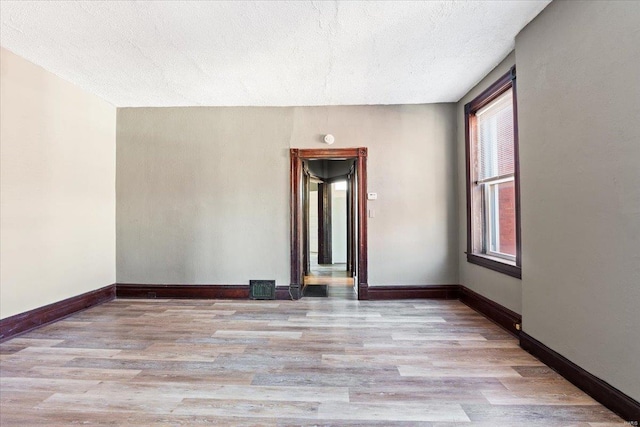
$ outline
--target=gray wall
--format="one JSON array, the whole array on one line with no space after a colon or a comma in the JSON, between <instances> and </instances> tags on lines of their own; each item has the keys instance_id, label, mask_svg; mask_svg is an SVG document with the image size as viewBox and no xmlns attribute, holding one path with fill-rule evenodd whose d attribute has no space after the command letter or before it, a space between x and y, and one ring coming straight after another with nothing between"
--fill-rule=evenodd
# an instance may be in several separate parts
<instances>
[{"instance_id":1,"label":"gray wall","mask_svg":"<svg viewBox=\"0 0 640 427\"><path fill-rule=\"evenodd\" d=\"M0 317L4 318L115 283L115 144L116 110L113 106L6 50L1 48L0 162Z\"/></svg>"},{"instance_id":2,"label":"gray wall","mask_svg":"<svg viewBox=\"0 0 640 427\"><path fill-rule=\"evenodd\" d=\"M640 2L576 2L556 1L551 4L520 33L516 40L516 49L458 103L458 160L459 244L462 249L466 247L464 120L463 106L516 63L521 174L523 271L521 281L466 262L466 256L461 252L459 258L460 283L523 315L524 331L600 378L636 399L640 399L640 332L637 311L640 295L640 64L640 35L637 24L640 20Z\"/></svg>"},{"instance_id":3,"label":"gray wall","mask_svg":"<svg viewBox=\"0 0 640 427\"><path fill-rule=\"evenodd\" d=\"M335 148L368 146L368 192L378 192L378 199L367 204L375 211L375 218L369 218L368 225L369 248L369 285L417 284L458 284L457 265L457 209L455 189L455 104L431 104L403 106L311 107L295 108L295 117L291 143L292 148L319 148L327 146L319 142L324 134L332 133L337 141L330 147Z\"/></svg>"},{"instance_id":4,"label":"gray wall","mask_svg":"<svg viewBox=\"0 0 640 427\"><path fill-rule=\"evenodd\" d=\"M311 183L310 189L309 206L309 227L308 231L309 235L309 247L310 252L315 252L317 257L318 247L318 195L317 184Z\"/></svg>"},{"instance_id":5,"label":"gray wall","mask_svg":"<svg viewBox=\"0 0 640 427\"><path fill-rule=\"evenodd\" d=\"M332 199L331 206L331 211L332 251L332 263L347 263L347 203L346 190L336 190L334 182L331 194Z\"/></svg>"},{"instance_id":6,"label":"gray wall","mask_svg":"<svg viewBox=\"0 0 640 427\"><path fill-rule=\"evenodd\" d=\"M322 136L330 132L337 138L333 148L365 146L369 148L369 191L379 192L378 200L369 203L377 215L369 221L369 284L457 284L457 233L455 189L455 104L438 105L260 108L137 108L118 110L117 135L117 281L125 283L199 283L228 284L245 283L254 278L275 278L279 285L289 285L289 148L323 148Z\"/></svg>"},{"instance_id":7,"label":"gray wall","mask_svg":"<svg viewBox=\"0 0 640 427\"><path fill-rule=\"evenodd\" d=\"M521 161L523 260L523 325L524 331L635 399L640 400L640 327L638 312L640 295L640 2L556 2L551 4L519 34L516 40Z\"/></svg>"},{"instance_id":8,"label":"gray wall","mask_svg":"<svg viewBox=\"0 0 640 427\"><path fill-rule=\"evenodd\" d=\"M293 110L286 108L135 108L118 110L117 135L117 280L124 283L209 284L246 284L251 279L276 279L278 284L289 284L289 196L288 191L289 143L293 121Z\"/></svg>"},{"instance_id":9,"label":"gray wall","mask_svg":"<svg viewBox=\"0 0 640 427\"><path fill-rule=\"evenodd\" d=\"M465 154L465 139L464 106L510 69L515 63L515 54L511 53L504 60L464 97L457 103L457 123L458 129L457 144L458 178L459 228L459 245L460 249L458 253L459 265L459 275L461 284L516 312L521 313L522 307L522 285L521 280L467 262L465 253L467 245L466 200L466 186L465 175L466 171Z\"/></svg>"}]
</instances>

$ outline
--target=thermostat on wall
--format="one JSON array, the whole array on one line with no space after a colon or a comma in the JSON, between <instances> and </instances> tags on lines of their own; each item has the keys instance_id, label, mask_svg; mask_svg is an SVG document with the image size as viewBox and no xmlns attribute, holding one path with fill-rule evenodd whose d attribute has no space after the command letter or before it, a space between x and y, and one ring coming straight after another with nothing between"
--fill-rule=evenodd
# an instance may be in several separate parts
<instances>
[{"instance_id":1,"label":"thermostat on wall","mask_svg":"<svg viewBox=\"0 0 640 427\"><path fill-rule=\"evenodd\" d=\"M377 193L368 193L367 195L367 199L370 200L376 200L377 198Z\"/></svg>"}]
</instances>

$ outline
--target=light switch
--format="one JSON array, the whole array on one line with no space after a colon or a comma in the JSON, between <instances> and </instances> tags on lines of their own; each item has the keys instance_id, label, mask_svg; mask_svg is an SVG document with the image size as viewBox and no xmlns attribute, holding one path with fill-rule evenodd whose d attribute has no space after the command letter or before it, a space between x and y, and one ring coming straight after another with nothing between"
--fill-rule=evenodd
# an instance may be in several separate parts
<instances>
[{"instance_id":1,"label":"light switch","mask_svg":"<svg viewBox=\"0 0 640 427\"><path fill-rule=\"evenodd\" d=\"M377 198L377 193L368 193L367 195L367 199L370 200L376 200Z\"/></svg>"},{"instance_id":2,"label":"light switch","mask_svg":"<svg viewBox=\"0 0 640 427\"><path fill-rule=\"evenodd\" d=\"M368 214L369 218L375 218L375 210L373 209L369 209L368 211L369 215Z\"/></svg>"}]
</instances>

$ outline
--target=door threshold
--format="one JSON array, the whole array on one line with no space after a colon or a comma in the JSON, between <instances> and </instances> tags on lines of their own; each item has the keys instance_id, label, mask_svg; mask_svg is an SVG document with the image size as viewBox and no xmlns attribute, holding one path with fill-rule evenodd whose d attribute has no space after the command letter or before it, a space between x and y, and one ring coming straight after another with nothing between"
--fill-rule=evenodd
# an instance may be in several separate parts
<instances>
[{"instance_id":1,"label":"door threshold","mask_svg":"<svg viewBox=\"0 0 640 427\"><path fill-rule=\"evenodd\" d=\"M318 285L341 286L354 286L354 278L350 277L338 277L316 276L304 276L304 285Z\"/></svg>"}]
</instances>

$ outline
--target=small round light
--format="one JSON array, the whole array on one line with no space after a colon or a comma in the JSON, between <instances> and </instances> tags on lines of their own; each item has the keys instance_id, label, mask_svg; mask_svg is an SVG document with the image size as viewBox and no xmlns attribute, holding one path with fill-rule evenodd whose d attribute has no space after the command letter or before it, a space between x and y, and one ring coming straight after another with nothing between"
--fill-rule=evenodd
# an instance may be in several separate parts
<instances>
[{"instance_id":1,"label":"small round light","mask_svg":"<svg viewBox=\"0 0 640 427\"><path fill-rule=\"evenodd\" d=\"M328 134L324 137L324 142L329 145L333 144L335 141L334 135Z\"/></svg>"}]
</instances>

